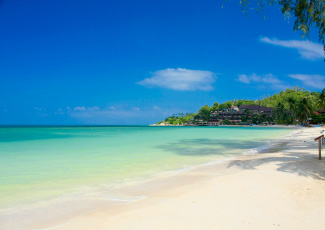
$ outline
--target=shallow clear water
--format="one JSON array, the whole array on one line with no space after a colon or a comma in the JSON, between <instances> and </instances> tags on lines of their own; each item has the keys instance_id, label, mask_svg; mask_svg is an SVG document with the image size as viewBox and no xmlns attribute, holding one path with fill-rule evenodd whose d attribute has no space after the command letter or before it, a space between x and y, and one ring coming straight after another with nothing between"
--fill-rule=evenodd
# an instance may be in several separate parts
<instances>
[{"instance_id":1,"label":"shallow clear water","mask_svg":"<svg viewBox=\"0 0 325 230\"><path fill-rule=\"evenodd\" d=\"M16 205L59 196L66 193L77 191L86 186L93 186L106 185L134 180L158 173L182 168L240 154L253 148L259 147L265 144L267 140L280 137L290 133L293 129L249 127L182 127L114 126L112 127L44 127L0 128L0 208L10 207Z\"/></svg>"}]
</instances>

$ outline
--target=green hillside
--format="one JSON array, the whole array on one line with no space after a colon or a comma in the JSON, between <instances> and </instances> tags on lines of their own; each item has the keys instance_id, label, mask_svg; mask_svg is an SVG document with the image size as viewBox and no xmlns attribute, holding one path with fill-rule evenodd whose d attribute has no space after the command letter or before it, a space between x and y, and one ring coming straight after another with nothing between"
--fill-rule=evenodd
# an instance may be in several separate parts
<instances>
[{"instance_id":1,"label":"green hillside","mask_svg":"<svg viewBox=\"0 0 325 230\"><path fill-rule=\"evenodd\" d=\"M325 115L319 114L315 114L314 111L319 111L325 108L325 88L321 92L309 91L295 86L293 89L287 89L278 93L266 96L259 100L236 99L222 103L215 102L211 107L209 105L205 105L200 108L197 113L189 113L185 114L181 113L172 115L164 120L157 123L157 125L163 123L169 125L181 125L191 120L203 120L208 121L211 117L211 112L229 109L233 106L237 106L238 107L243 104L256 105L274 108L273 113L274 120L279 124L303 124L310 120L314 123L320 123L325 122Z\"/></svg>"}]
</instances>

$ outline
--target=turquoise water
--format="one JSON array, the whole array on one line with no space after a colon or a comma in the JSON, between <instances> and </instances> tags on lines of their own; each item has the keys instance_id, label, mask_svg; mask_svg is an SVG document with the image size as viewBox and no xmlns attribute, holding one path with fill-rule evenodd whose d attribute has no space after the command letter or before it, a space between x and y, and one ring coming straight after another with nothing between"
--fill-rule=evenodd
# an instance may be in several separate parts
<instances>
[{"instance_id":1,"label":"turquoise water","mask_svg":"<svg viewBox=\"0 0 325 230\"><path fill-rule=\"evenodd\" d=\"M0 128L0 208L8 207L60 196L66 193L77 191L85 187L105 185L132 181L162 172L179 169L220 159L229 156L237 155L254 148L262 146L268 140L289 134L293 129L249 127L152 127L145 126L120 127L44 127Z\"/></svg>"}]
</instances>

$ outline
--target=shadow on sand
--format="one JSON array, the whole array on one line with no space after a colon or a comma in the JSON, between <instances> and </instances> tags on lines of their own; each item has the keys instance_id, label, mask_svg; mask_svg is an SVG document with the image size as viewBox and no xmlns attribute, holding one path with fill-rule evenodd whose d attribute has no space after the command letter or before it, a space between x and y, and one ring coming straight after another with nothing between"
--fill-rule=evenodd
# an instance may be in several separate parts
<instances>
[{"instance_id":1,"label":"shadow on sand","mask_svg":"<svg viewBox=\"0 0 325 230\"><path fill-rule=\"evenodd\" d=\"M164 145L159 145L155 147L164 151L171 152L178 155L189 156L219 155L218 156L225 154L234 153L240 149L246 151L263 145L263 142L259 141L246 141L224 140L218 140L206 138L201 138L197 139L186 139L176 142Z\"/></svg>"},{"instance_id":2,"label":"shadow on sand","mask_svg":"<svg viewBox=\"0 0 325 230\"><path fill-rule=\"evenodd\" d=\"M272 143L272 145L258 153L264 156L252 159L233 160L228 164L228 168L235 166L247 170L253 170L262 165L275 162L278 167L277 171L296 174L301 176L310 177L320 180L325 180L325 149L324 152L323 160L318 160L317 149L317 144L312 141L306 141L298 142L294 140L289 140L285 142ZM254 148L262 146L264 142L258 141L245 141L223 140L218 140L206 138L202 138L198 139L186 139L166 145L160 145L155 147L176 154L184 156L211 156L215 155L218 156L232 154L238 152L238 148L243 153ZM283 151L283 156L269 156L269 153L273 153ZM310 149L316 149L312 155ZM264 155L263 153L268 153L268 155Z\"/></svg>"},{"instance_id":3,"label":"shadow on sand","mask_svg":"<svg viewBox=\"0 0 325 230\"><path fill-rule=\"evenodd\" d=\"M311 154L310 148L315 148L317 151L317 145L313 146L311 142L308 146L306 143L298 144L293 145L293 143L289 143L292 147L284 151L283 156L277 157L264 157L255 159L237 160L233 160L228 164L228 168L235 166L244 169L254 170L259 166L264 165L270 163L274 163L278 166L276 170L281 172L292 173L300 176L311 177L318 180L325 180L325 158L318 160L318 154Z\"/></svg>"}]
</instances>

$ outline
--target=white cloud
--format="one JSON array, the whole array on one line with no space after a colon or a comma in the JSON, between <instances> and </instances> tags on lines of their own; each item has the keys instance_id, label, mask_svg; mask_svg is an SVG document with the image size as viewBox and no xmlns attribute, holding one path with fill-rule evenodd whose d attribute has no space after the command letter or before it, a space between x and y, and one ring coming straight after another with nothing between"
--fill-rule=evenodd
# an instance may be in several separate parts
<instances>
[{"instance_id":1,"label":"white cloud","mask_svg":"<svg viewBox=\"0 0 325 230\"><path fill-rule=\"evenodd\" d=\"M302 81L304 85L312 87L319 89L321 89L325 88L325 76L320 75L316 75L300 74L289 74L289 77Z\"/></svg>"},{"instance_id":2,"label":"white cloud","mask_svg":"<svg viewBox=\"0 0 325 230\"><path fill-rule=\"evenodd\" d=\"M136 83L142 85L146 87L155 87L153 86L164 88L175 90L184 91L192 91L199 90L208 91L213 89L212 84L215 82L216 78L215 74L209 71L197 70L192 70L181 68L173 69L175 68L167 68L169 69L161 70L157 71L152 74L153 76Z\"/></svg>"},{"instance_id":3,"label":"white cloud","mask_svg":"<svg viewBox=\"0 0 325 230\"><path fill-rule=\"evenodd\" d=\"M246 84L250 84L251 81L250 80L248 76L243 74L239 74L241 75L238 75L238 79L237 80L241 82Z\"/></svg>"},{"instance_id":4,"label":"white cloud","mask_svg":"<svg viewBox=\"0 0 325 230\"><path fill-rule=\"evenodd\" d=\"M284 89L292 87L288 85L284 82L280 80L275 76L273 74L259 75L258 75L254 73L250 75L240 74L239 74L237 79L236 80L246 84L251 84L256 83L261 87L265 86L268 87L275 89Z\"/></svg>"},{"instance_id":5,"label":"white cloud","mask_svg":"<svg viewBox=\"0 0 325 230\"><path fill-rule=\"evenodd\" d=\"M79 107L80 106L76 107L75 106L74 110L79 111L84 111L87 109L83 106Z\"/></svg>"},{"instance_id":6,"label":"white cloud","mask_svg":"<svg viewBox=\"0 0 325 230\"><path fill-rule=\"evenodd\" d=\"M114 110L117 108L113 106L110 106L109 109Z\"/></svg>"},{"instance_id":7,"label":"white cloud","mask_svg":"<svg viewBox=\"0 0 325 230\"><path fill-rule=\"evenodd\" d=\"M263 37L259 40L262 41L262 42L278 46L282 46L283 47L297 49L300 54L302 58L312 60L320 58L324 58L324 55L323 46L320 44L308 41L292 40L280 40L273 38L271 39L267 37Z\"/></svg>"},{"instance_id":8,"label":"white cloud","mask_svg":"<svg viewBox=\"0 0 325 230\"><path fill-rule=\"evenodd\" d=\"M153 109L157 110L161 109L157 106L153 106Z\"/></svg>"},{"instance_id":9,"label":"white cloud","mask_svg":"<svg viewBox=\"0 0 325 230\"><path fill-rule=\"evenodd\" d=\"M262 75L260 76L254 73L251 75L239 74L237 80L243 83L248 84L252 83L253 82L259 82L266 83L277 84L282 83L282 81L278 79L278 78L271 74Z\"/></svg>"},{"instance_id":10,"label":"white cloud","mask_svg":"<svg viewBox=\"0 0 325 230\"><path fill-rule=\"evenodd\" d=\"M141 109L137 107L133 107L133 110L138 111Z\"/></svg>"},{"instance_id":11,"label":"white cloud","mask_svg":"<svg viewBox=\"0 0 325 230\"><path fill-rule=\"evenodd\" d=\"M278 79L278 78L271 74L266 74L268 75L264 75L261 79L261 82L275 84L279 84L283 82Z\"/></svg>"},{"instance_id":12,"label":"white cloud","mask_svg":"<svg viewBox=\"0 0 325 230\"><path fill-rule=\"evenodd\" d=\"M81 106L77 106L79 107L76 107L72 110L79 111L84 111L88 110L86 111L92 111L99 110L101 109L97 106L87 107ZM70 110L70 107L67 107L68 110Z\"/></svg>"}]
</instances>

